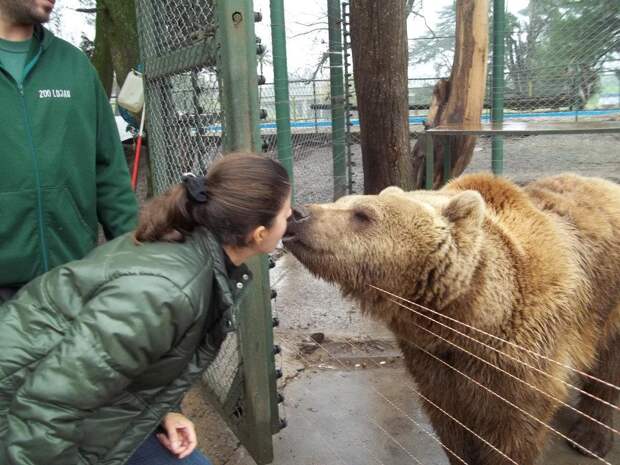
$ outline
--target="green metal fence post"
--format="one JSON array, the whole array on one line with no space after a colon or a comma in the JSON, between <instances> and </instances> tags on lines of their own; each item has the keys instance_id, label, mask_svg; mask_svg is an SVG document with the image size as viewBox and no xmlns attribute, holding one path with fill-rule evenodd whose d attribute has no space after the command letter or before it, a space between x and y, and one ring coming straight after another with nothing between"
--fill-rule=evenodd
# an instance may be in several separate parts
<instances>
[{"instance_id":1,"label":"green metal fence post","mask_svg":"<svg viewBox=\"0 0 620 465\"><path fill-rule=\"evenodd\" d=\"M272 463L273 457L272 435L279 422L275 387L276 379L273 349L273 336L268 269L266 256L248 262L254 277L254 282L248 292L239 320L239 337L241 354L244 361L244 415L247 421L242 423L239 429L240 439L258 464ZM258 123L258 96L256 50L253 5L251 0L227 0L217 2L221 53L221 71L223 85L221 99L225 117L224 132L224 151L250 151L259 152L261 144Z\"/></svg>"},{"instance_id":2,"label":"green metal fence post","mask_svg":"<svg viewBox=\"0 0 620 465\"><path fill-rule=\"evenodd\" d=\"M432 134L426 133L422 135L425 142L425 189L429 190L433 189L434 173L434 145Z\"/></svg>"},{"instance_id":3,"label":"green metal fence post","mask_svg":"<svg viewBox=\"0 0 620 465\"><path fill-rule=\"evenodd\" d=\"M443 164L443 183L441 184L445 184L450 180L451 176L452 162L452 158L453 136L445 136L440 139L442 142Z\"/></svg>"},{"instance_id":4,"label":"green metal fence post","mask_svg":"<svg viewBox=\"0 0 620 465\"><path fill-rule=\"evenodd\" d=\"M504 98L504 62L505 40L505 4L504 0L494 0L493 5L493 46L492 69L492 102L491 121L499 123L503 122ZM503 172L503 140L502 136L492 136L492 172L500 176Z\"/></svg>"},{"instance_id":5,"label":"green metal fence post","mask_svg":"<svg viewBox=\"0 0 620 465\"><path fill-rule=\"evenodd\" d=\"M286 169L288 173L293 187L293 164L292 143L290 121L290 113L289 90L286 43L284 6L283 0L270 0L271 24L273 55L274 81L275 101L277 132L277 143L278 159Z\"/></svg>"},{"instance_id":6,"label":"green metal fence post","mask_svg":"<svg viewBox=\"0 0 620 465\"><path fill-rule=\"evenodd\" d=\"M313 96L313 110L314 116L315 130L315 134L318 134L318 114L317 103L316 84L316 80L314 79L312 80Z\"/></svg>"},{"instance_id":7,"label":"green metal fence post","mask_svg":"<svg viewBox=\"0 0 620 465\"><path fill-rule=\"evenodd\" d=\"M332 129L333 168L334 186L334 200L346 195L347 186L345 148L345 116L343 70L341 18L340 0L328 0L329 47L330 67L331 97Z\"/></svg>"}]
</instances>

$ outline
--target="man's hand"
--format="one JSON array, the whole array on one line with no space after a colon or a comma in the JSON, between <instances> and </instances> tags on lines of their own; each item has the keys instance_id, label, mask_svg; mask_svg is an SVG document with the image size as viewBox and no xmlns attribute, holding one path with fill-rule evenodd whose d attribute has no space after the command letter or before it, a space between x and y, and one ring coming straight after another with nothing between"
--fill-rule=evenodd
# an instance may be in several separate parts
<instances>
[{"instance_id":1,"label":"man's hand","mask_svg":"<svg viewBox=\"0 0 620 465\"><path fill-rule=\"evenodd\" d=\"M166 434L161 433L157 434L159 440L169 451L180 459L187 457L193 452L197 444L196 434L194 425L190 420L180 413L168 413L164 418L162 422L162 426Z\"/></svg>"}]
</instances>

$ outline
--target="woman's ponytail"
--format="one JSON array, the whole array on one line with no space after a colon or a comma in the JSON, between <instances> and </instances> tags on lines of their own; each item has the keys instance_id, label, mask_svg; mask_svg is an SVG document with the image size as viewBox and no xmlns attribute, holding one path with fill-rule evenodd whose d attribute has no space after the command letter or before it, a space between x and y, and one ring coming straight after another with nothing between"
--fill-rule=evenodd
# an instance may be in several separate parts
<instances>
[{"instance_id":1,"label":"woman's ponytail","mask_svg":"<svg viewBox=\"0 0 620 465\"><path fill-rule=\"evenodd\" d=\"M172 241L178 241L183 239L183 233L191 232L197 225L192 216L188 203L188 197L186 188L182 183L174 186L165 193L150 200L143 208L140 215L139 223L134 235L137 242Z\"/></svg>"}]
</instances>

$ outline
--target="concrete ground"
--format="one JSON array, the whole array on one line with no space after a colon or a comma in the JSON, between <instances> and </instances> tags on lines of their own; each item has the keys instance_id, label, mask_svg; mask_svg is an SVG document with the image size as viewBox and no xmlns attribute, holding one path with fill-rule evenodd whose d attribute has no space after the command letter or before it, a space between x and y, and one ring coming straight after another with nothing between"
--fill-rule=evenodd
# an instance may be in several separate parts
<instances>
[{"instance_id":1,"label":"concrete ground","mask_svg":"<svg viewBox=\"0 0 620 465\"><path fill-rule=\"evenodd\" d=\"M318 465L427 464L448 465L447 457L438 444L428 420L422 411L412 382L403 365L400 354L391 335L382 325L362 316L352 303L343 300L334 287L313 277L292 256L284 255L273 272L272 283L279 293L275 309L282 323L275 336L283 349L283 355L276 362L284 368L285 375L279 385L286 398L280 414L288 420L288 427L274 437L275 465ZM571 449L562 438L550 433L548 445L539 463L553 465L588 465L602 462L584 457ZM228 461L228 465L255 465L241 446ZM606 458L609 464L620 464L620 441ZM570 424L570 416L562 412L556 426L564 433Z\"/></svg>"}]
</instances>

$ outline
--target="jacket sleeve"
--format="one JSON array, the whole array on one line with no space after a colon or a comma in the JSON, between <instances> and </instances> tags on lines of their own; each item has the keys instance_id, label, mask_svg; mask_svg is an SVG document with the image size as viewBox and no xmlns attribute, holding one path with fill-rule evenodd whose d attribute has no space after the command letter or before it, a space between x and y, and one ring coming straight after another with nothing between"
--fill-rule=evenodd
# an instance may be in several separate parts
<instances>
[{"instance_id":1,"label":"jacket sleeve","mask_svg":"<svg viewBox=\"0 0 620 465\"><path fill-rule=\"evenodd\" d=\"M17 391L7 414L7 432L3 439L8 465L61 465L81 463L78 457L78 447L80 443L80 422L93 410L104 405L124 390L135 377L172 348L194 320L194 312L185 294L166 278L153 276L123 276L106 283L85 306L71 325L64 338L36 367Z\"/></svg>"},{"instance_id":2,"label":"jacket sleeve","mask_svg":"<svg viewBox=\"0 0 620 465\"><path fill-rule=\"evenodd\" d=\"M136 228L138 207L136 198L131 186L128 168L115 120L108 98L96 73L94 73L97 105L96 162L97 215L107 239L111 239Z\"/></svg>"}]
</instances>

